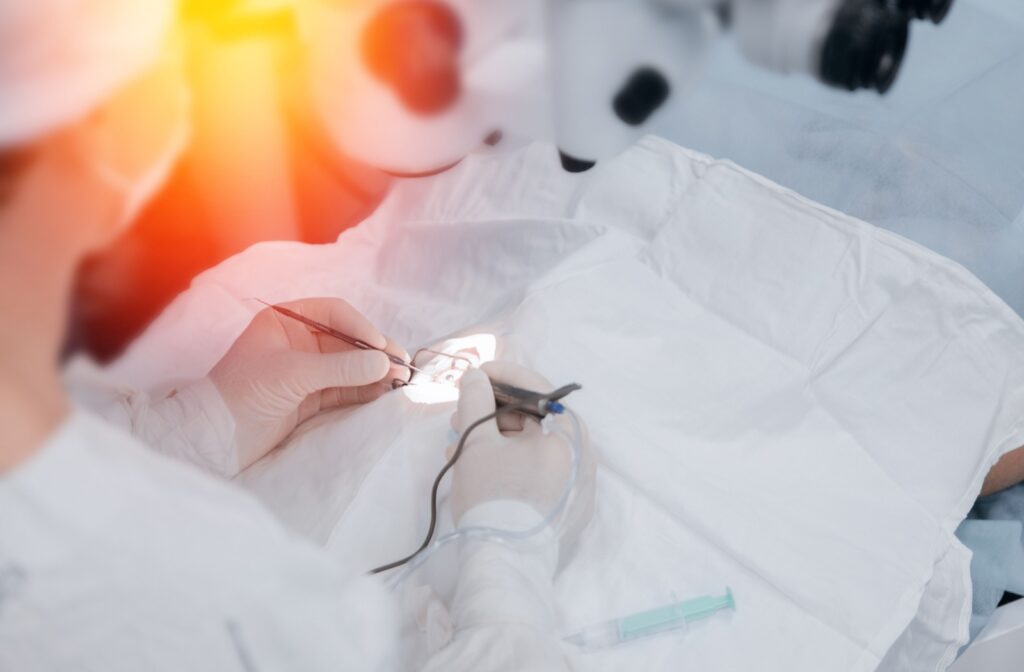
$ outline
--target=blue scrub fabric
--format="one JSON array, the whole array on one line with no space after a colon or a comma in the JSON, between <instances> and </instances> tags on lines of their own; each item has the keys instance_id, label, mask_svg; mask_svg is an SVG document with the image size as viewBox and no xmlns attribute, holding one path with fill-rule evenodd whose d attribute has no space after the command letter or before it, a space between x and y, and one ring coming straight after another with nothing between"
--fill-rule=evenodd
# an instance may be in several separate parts
<instances>
[{"instance_id":1,"label":"blue scrub fabric","mask_svg":"<svg viewBox=\"0 0 1024 672\"><path fill-rule=\"evenodd\" d=\"M971 641L975 638L988 622L1006 591L1024 595L1024 483L990 496L979 498L969 515L956 532L957 536L973 553L970 569L973 589L972 617L970 627Z\"/></svg>"}]
</instances>

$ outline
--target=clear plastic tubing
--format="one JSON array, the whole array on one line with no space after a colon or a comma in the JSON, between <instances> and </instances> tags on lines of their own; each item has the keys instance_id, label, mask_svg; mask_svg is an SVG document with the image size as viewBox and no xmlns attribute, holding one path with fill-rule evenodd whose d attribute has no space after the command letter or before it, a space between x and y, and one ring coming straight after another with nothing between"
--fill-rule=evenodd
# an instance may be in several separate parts
<instances>
[{"instance_id":1,"label":"clear plastic tubing","mask_svg":"<svg viewBox=\"0 0 1024 672\"><path fill-rule=\"evenodd\" d=\"M562 411L570 420L574 433L571 437L552 422L546 425L546 430L566 440L571 450L570 475L557 502L553 507L537 525L521 531L487 527L472 527L460 528L440 537L436 541L410 561L401 572L392 579L391 589L395 590L439 549L454 541L462 539L479 539L488 541L522 546L524 542L549 529L553 530L557 534L560 530L559 517L568 510L575 493L581 470L583 430L581 424L576 414L569 407L557 403L558 411L549 405L549 409L553 414ZM549 415L545 422L553 420L553 416Z\"/></svg>"}]
</instances>

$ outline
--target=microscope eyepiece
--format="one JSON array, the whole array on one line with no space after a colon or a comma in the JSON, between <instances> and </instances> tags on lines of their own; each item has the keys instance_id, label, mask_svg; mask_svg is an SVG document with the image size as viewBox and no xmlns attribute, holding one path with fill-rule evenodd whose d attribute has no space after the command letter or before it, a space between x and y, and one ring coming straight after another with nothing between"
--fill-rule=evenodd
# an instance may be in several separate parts
<instances>
[{"instance_id":1,"label":"microscope eyepiece","mask_svg":"<svg viewBox=\"0 0 1024 672\"><path fill-rule=\"evenodd\" d=\"M875 0L844 0L825 38L821 53L820 78L828 84L850 90L870 88L884 94L893 83L900 68L907 44L909 32L909 18L904 14Z\"/></svg>"},{"instance_id":2,"label":"microscope eyepiece","mask_svg":"<svg viewBox=\"0 0 1024 672\"><path fill-rule=\"evenodd\" d=\"M913 18L923 20L927 19L936 24L940 23L947 15L953 3L953 0L880 0L881 4L891 7Z\"/></svg>"},{"instance_id":3,"label":"microscope eyepiece","mask_svg":"<svg viewBox=\"0 0 1024 672\"><path fill-rule=\"evenodd\" d=\"M559 156L562 167L566 172L573 173L579 173L589 171L596 163L596 161L578 158L571 155L562 150L559 150Z\"/></svg>"},{"instance_id":4,"label":"microscope eyepiece","mask_svg":"<svg viewBox=\"0 0 1024 672\"><path fill-rule=\"evenodd\" d=\"M629 77L626 82L616 95L612 103L613 109L619 119L630 126L637 126L642 124L660 107L665 103L669 96L671 89L668 79L656 68L647 66L636 69Z\"/></svg>"}]
</instances>

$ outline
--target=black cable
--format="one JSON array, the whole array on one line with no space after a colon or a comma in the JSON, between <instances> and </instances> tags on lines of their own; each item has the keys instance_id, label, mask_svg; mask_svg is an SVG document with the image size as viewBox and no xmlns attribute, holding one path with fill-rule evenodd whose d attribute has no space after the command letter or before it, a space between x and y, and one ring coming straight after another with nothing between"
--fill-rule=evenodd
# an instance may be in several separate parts
<instances>
[{"instance_id":1,"label":"black cable","mask_svg":"<svg viewBox=\"0 0 1024 672\"><path fill-rule=\"evenodd\" d=\"M503 413L521 410L537 403L534 401L525 403L503 406L491 413L475 421L463 432L455 451L451 457L436 476L432 486L431 497L431 511L429 527L424 541L414 552L403 558L375 568L368 572L372 575L400 567L413 559L430 545L436 528L438 507L437 498L439 487L442 480L461 456L470 435L475 429L484 423L494 419Z\"/></svg>"}]
</instances>

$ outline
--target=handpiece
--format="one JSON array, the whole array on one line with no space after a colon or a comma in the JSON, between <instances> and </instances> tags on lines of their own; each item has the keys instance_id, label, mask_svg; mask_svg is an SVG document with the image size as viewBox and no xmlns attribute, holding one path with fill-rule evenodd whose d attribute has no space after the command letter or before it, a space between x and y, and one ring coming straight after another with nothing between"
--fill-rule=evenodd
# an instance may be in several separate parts
<instances>
[{"instance_id":1,"label":"handpiece","mask_svg":"<svg viewBox=\"0 0 1024 672\"><path fill-rule=\"evenodd\" d=\"M512 406L520 406L513 411L542 420L550 413L558 414L564 411L564 407L559 401L576 390L582 389L580 385L574 383L562 387L548 394L531 391L508 384L492 381L497 409Z\"/></svg>"}]
</instances>

